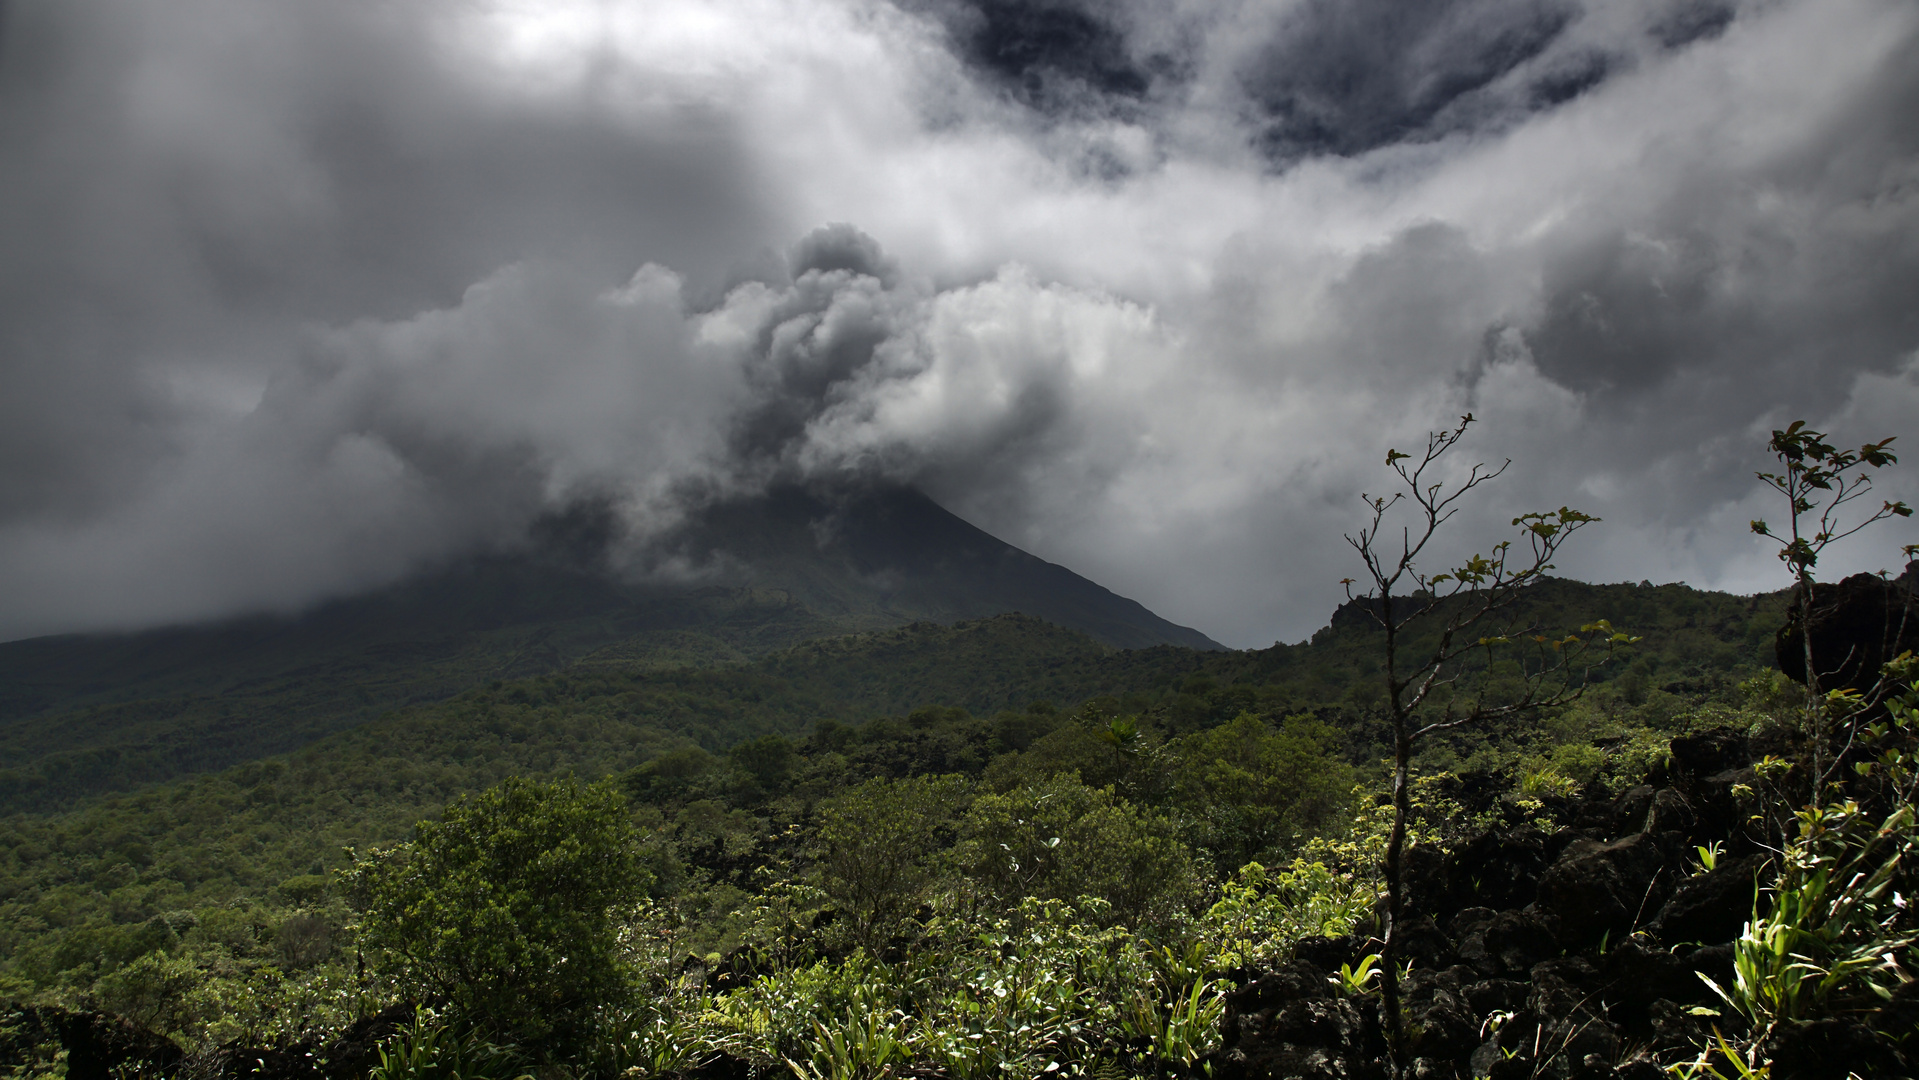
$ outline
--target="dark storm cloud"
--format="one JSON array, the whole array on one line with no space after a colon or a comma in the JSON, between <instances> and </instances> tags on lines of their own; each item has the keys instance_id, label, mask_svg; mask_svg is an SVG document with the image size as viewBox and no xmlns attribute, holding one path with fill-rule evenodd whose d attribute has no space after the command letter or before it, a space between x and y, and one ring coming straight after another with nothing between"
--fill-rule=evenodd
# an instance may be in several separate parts
<instances>
[{"instance_id":1,"label":"dark storm cloud","mask_svg":"<svg viewBox=\"0 0 1919 1080\"><path fill-rule=\"evenodd\" d=\"M1919 69L1902 65L1865 90L1858 107L1809 139L1741 176L1704 169L1682 181L1639 229L1601 231L1569 243L1547 261L1540 309L1527 334L1541 372L1605 409L1646 409L1683 379L1717 383L1718 391L1688 401L1694 415L1718 413L1722 423L1750 408L1755 394L1769 394L1819 412L1836 406L1849 394L1855 373L1892 371L1910 357L1919 335L1919 235L1915 235L1909 170L1919 154L1919 118L1897 102L1919 100Z\"/></svg>"},{"instance_id":2,"label":"dark storm cloud","mask_svg":"<svg viewBox=\"0 0 1919 1080\"><path fill-rule=\"evenodd\" d=\"M1795 416L1875 439L1919 414L1919 15L1895 0L1811 0L1744 6L1674 0L1447 0L1442 3L704 0L380 4L190 0L161 10L124 0L14 1L0 37L0 546L0 635L134 624L308 604L464 552L527 545L632 558L694 503L786 480L876 475L916 484L985 528L1235 645L1309 634L1334 604L1357 493L1378 486L1380 454L1469 409L1482 418L1471 450L1516 464L1457 535L1470 548L1520 508L1574 503L1606 517L1606 539L1562 564L1585 575L1770 588L1775 567L1744 531L1764 431Z\"/></svg>"},{"instance_id":3,"label":"dark storm cloud","mask_svg":"<svg viewBox=\"0 0 1919 1080\"><path fill-rule=\"evenodd\" d=\"M1572 0L1452 0L1408 5L1387 0L1306 0L1283 8L1268 30L1269 40L1244 63L1239 77L1257 118L1259 145L1282 165L1315 154L1353 155L1398 143L1497 129L1536 111L1563 105L1634 65L1650 43L1674 50L1723 32L1737 14L1733 5L1719 0L1676 0L1670 3L1594 5Z\"/></svg>"},{"instance_id":4,"label":"dark storm cloud","mask_svg":"<svg viewBox=\"0 0 1919 1080\"><path fill-rule=\"evenodd\" d=\"M934 13L946 27L961 56L1026 105L1047 112L1084 105L1089 96L1112 103L1140 99L1151 88L1155 68L1164 73L1171 61L1165 54L1137 58L1123 26L1114 21L1115 5L1065 0L938 0L901 5Z\"/></svg>"},{"instance_id":5,"label":"dark storm cloud","mask_svg":"<svg viewBox=\"0 0 1919 1080\"><path fill-rule=\"evenodd\" d=\"M1680 0L1656 16L1650 30L1660 43L1668 48L1679 48L1696 41L1717 36L1729 26L1736 14L1736 7L1727 0Z\"/></svg>"},{"instance_id":6,"label":"dark storm cloud","mask_svg":"<svg viewBox=\"0 0 1919 1080\"><path fill-rule=\"evenodd\" d=\"M1562 33L1578 12L1571 0L1452 0L1408 5L1387 0L1308 0L1292 8L1278 28L1277 38L1246 74L1247 90L1269 118L1261 140L1274 155L1287 159L1318 152L1354 154L1412 137L1444 134L1443 114L1471 106L1465 99L1540 56Z\"/></svg>"}]
</instances>

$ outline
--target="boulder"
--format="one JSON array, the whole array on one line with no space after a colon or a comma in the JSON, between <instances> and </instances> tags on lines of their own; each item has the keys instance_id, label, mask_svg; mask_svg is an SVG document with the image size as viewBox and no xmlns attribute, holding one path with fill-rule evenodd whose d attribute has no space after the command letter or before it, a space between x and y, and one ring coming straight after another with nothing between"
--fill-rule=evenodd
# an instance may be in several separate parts
<instances>
[{"instance_id":1,"label":"boulder","mask_svg":"<svg viewBox=\"0 0 1919 1080\"><path fill-rule=\"evenodd\" d=\"M1913 1076L1909 1063L1893 1044L1856 1017L1828 1017L1809 1021L1786 1022L1774 1028L1761 1051L1772 1060L1771 1080L1817 1080L1854 1075L1865 1077Z\"/></svg>"},{"instance_id":2,"label":"boulder","mask_svg":"<svg viewBox=\"0 0 1919 1080\"><path fill-rule=\"evenodd\" d=\"M1366 954L1379 951L1380 942L1357 935L1346 935L1339 937L1318 937L1304 938L1294 944L1293 955L1295 959L1307 962L1328 973L1336 971L1343 965L1356 966Z\"/></svg>"},{"instance_id":3,"label":"boulder","mask_svg":"<svg viewBox=\"0 0 1919 1080\"><path fill-rule=\"evenodd\" d=\"M1902 583L1886 581L1872 574L1855 574L1835 584L1815 585L1809 617L1814 662L1822 689L1850 688L1867 691L1877 682L1881 665L1905 650L1919 650L1919 599ZM1796 586L1786 624L1775 635L1775 654L1781 671L1797 682L1806 682L1804 639L1798 610ZM1908 567L1908 575L1913 574L1915 564Z\"/></svg>"},{"instance_id":4,"label":"boulder","mask_svg":"<svg viewBox=\"0 0 1919 1080\"><path fill-rule=\"evenodd\" d=\"M1463 994L1462 981L1473 974L1470 968L1456 968L1438 971L1415 969L1402 987L1404 1014L1416 1035L1410 1048L1416 1055L1433 1059L1457 1059L1470 1054L1478 1042L1480 1025Z\"/></svg>"},{"instance_id":5,"label":"boulder","mask_svg":"<svg viewBox=\"0 0 1919 1080\"><path fill-rule=\"evenodd\" d=\"M1632 1031L1643 1032L1651 1028L1653 1006L1658 1002L1691 1004L1705 1001L1711 993L1684 960L1661 948L1647 948L1632 939L1609 951L1600 961L1598 984L1612 1019Z\"/></svg>"},{"instance_id":6,"label":"boulder","mask_svg":"<svg viewBox=\"0 0 1919 1080\"><path fill-rule=\"evenodd\" d=\"M1682 880L1652 922L1650 929L1667 943L1696 942L1700 944L1718 944L1735 939L1751 916L1761 875L1771 864L1760 854L1720 859L1713 870Z\"/></svg>"},{"instance_id":7,"label":"boulder","mask_svg":"<svg viewBox=\"0 0 1919 1080\"><path fill-rule=\"evenodd\" d=\"M1404 920L1396 932L1396 951L1400 961L1412 960L1417 966L1430 969L1448 964L1453 959L1453 944L1444 933L1440 931L1429 915Z\"/></svg>"},{"instance_id":8,"label":"boulder","mask_svg":"<svg viewBox=\"0 0 1919 1080\"><path fill-rule=\"evenodd\" d=\"M1559 945L1549 923L1536 912L1527 910L1500 911L1480 930L1469 935L1458 947L1459 959L1487 978L1523 975L1535 964L1559 953Z\"/></svg>"},{"instance_id":9,"label":"boulder","mask_svg":"<svg viewBox=\"0 0 1919 1080\"><path fill-rule=\"evenodd\" d=\"M1675 785L1687 794L1698 779L1747 766L1752 759L1748 737L1743 729L1722 726L1671 739L1669 770Z\"/></svg>"},{"instance_id":10,"label":"boulder","mask_svg":"<svg viewBox=\"0 0 1919 1080\"><path fill-rule=\"evenodd\" d=\"M1449 886L1452 905L1501 909L1522 907L1534 901L1537 884L1549 863L1545 836L1533 828L1483 832L1447 856L1445 877Z\"/></svg>"},{"instance_id":11,"label":"boulder","mask_svg":"<svg viewBox=\"0 0 1919 1080\"><path fill-rule=\"evenodd\" d=\"M1689 801L1677 791L1668 787L1653 792L1647 803L1644 815L1634 828L1622 829L1621 833L1640 832L1655 834L1670 831L1677 831L1690 836L1697 822L1697 817Z\"/></svg>"},{"instance_id":12,"label":"boulder","mask_svg":"<svg viewBox=\"0 0 1919 1080\"><path fill-rule=\"evenodd\" d=\"M1640 923L1658 911L1664 900L1664 856L1651 836L1638 833L1607 845L1585 840L1573 842L1542 878L1539 885L1539 909L1557 920L1561 942L1573 948L1590 946L1609 936L1614 941L1622 940Z\"/></svg>"},{"instance_id":13,"label":"boulder","mask_svg":"<svg viewBox=\"0 0 1919 1080\"><path fill-rule=\"evenodd\" d=\"M1329 999L1333 996L1331 981L1326 972L1310 962L1295 959L1228 993L1222 1023L1222 1040L1229 1047L1242 1043L1255 1044L1275 1038L1270 1029L1276 1015L1288 1006L1300 1001Z\"/></svg>"},{"instance_id":14,"label":"boulder","mask_svg":"<svg viewBox=\"0 0 1919 1080\"><path fill-rule=\"evenodd\" d=\"M1497 1013L1517 1013L1525 1008L1529 990L1528 985L1524 982L1508 979L1485 979L1465 985L1462 989L1462 995L1475 1016L1485 1018Z\"/></svg>"}]
</instances>

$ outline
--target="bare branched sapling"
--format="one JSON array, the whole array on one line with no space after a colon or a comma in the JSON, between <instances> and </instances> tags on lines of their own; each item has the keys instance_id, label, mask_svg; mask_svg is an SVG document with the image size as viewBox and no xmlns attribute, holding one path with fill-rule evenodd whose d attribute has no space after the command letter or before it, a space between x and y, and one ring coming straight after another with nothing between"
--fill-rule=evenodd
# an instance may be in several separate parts
<instances>
[{"instance_id":1,"label":"bare branched sapling","mask_svg":"<svg viewBox=\"0 0 1919 1080\"><path fill-rule=\"evenodd\" d=\"M1345 537L1362 558L1367 578L1343 580L1349 599L1358 600L1384 632L1386 708L1394 739L1393 820L1385 857L1386 903L1381 989L1395 1076L1408 1067L1397 974L1406 833L1411 812L1408 771L1415 745L1435 733L1569 703L1583 691L1592 669L1630 639L1603 621L1581 627L1578 633L1557 636L1528 632L1515 625L1513 605L1522 590L1543 580L1559 548L1575 531L1599 519L1569 508L1524 514L1512 520L1525 542L1523 547L1507 540L1443 573L1427 574L1418 567L1423 553L1469 492L1502 475L1510 463L1473 465L1464 478L1449 486L1438 478L1441 458L1455 446L1475 419L1469 413L1451 430L1429 434L1422 454L1389 450L1386 459L1402 489L1389 496L1364 495L1372 520L1355 536ZM1516 668L1516 679L1502 679L1497 698L1490 695L1489 678L1462 684L1462 673L1489 669L1496 658ZM1401 513L1412 520L1392 530L1388 519ZM1416 646L1409 639L1409 631L1423 635ZM1423 636L1437 626L1436 638Z\"/></svg>"}]
</instances>

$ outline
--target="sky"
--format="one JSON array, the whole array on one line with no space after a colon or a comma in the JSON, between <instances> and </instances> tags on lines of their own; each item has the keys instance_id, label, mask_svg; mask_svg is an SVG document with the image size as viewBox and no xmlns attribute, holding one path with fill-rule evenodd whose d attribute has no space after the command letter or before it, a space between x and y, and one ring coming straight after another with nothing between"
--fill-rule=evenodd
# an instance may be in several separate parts
<instances>
[{"instance_id":1,"label":"sky","mask_svg":"<svg viewBox=\"0 0 1919 1080\"><path fill-rule=\"evenodd\" d=\"M1567 505L1601 517L1564 547L1559 574L1753 592L1786 585L1784 569L1747 522L1784 512L1756 481L1769 431L1801 418L1850 445L1894 435L1912 457L1880 474L1872 499L1919 499L1919 14L1907 0L391 0L0 0L0 639L295 610L474 553L516 550L538 523L583 502L615 507L631 553L708 501L793 481L910 483L978 526L1238 648L1300 639L1324 623L1360 564L1344 539L1366 523L1362 494L1391 493L1384 453L1475 416L1440 473L1512 460L1442 532L1430 569L1502 540L1517 513ZM1919 528L1881 524L1825 556L1823 575L1897 566Z\"/></svg>"}]
</instances>

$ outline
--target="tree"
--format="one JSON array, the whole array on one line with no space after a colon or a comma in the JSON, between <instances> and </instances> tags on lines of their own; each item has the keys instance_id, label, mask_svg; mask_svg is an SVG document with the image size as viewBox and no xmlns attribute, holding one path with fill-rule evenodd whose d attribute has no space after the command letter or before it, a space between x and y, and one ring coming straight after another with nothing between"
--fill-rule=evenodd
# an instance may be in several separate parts
<instances>
[{"instance_id":1,"label":"tree","mask_svg":"<svg viewBox=\"0 0 1919 1080\"><path fill-rule=\"evenodd\" d=\"M959 776L922 776L899 780L877 779L867 781L823 805L814 849L823 889L847 916L855 940L870 949L877 947L917 908L938 873L933 860L950 833L955 816L964 809L969 785Z\"/></svg>"},{"instance_id":2,"label":"tree","mask_svg":"<svg viewBox=\"0 0 1919 1080\"><path fill-rule=\"evenodd\" d=\"M1574 532L1599 519L1569 508L1524 514L1511 520L1526 543L1518 549L1508 540L1448 571L1428 575L1418 568L1423 553L1466 494L1503 474L1511 460L1493 468L1478 462L1452 487L1435 477L1445 454L1455 447L1475 419L1467 413L1452 430L1429 434L1423 452L1415 455L1389 449L1385 460L1403 489L1389 496L1363 495L1372 520L1348 541L1360 556L1367 575L1362 593L1354 595L1355 578L1343 580L1349 599L1357 600L1384 632L1384 705L1393 736L1392 822L1384 863L1386 898L1381 973L1382 1000L1394 1075L1403 1075L1409 1065L1397 969L1406 831L1411 812L1409 768L1415 746L1432 734L1569 703L1584 689L1593 659L1609 659L1615 647L1631 640L1603 621L1583 626L1577 634L1550 636L1517 628L1509 616L1522 590L1543 580L1558 549ZM1509 677L1466 685L1460 679L1478 662L1489 674L1496 658L1514 669ZM1387 518L1404 506L1411 519L1395 545L1387 532Z\"/></svg>"},{"instance_id":3,"label":"tree","mask_svg":"<svg viewBox=\"0 0 1919 1080\"><path fill-rule=\"evenodd\" d=\"M514 777L491 789L450 803L438 821L421 821L414 842L356 857L346 874L349 895L363 916L363 937L406 992L447 1002L462 1019L502 1038L559 1053L578 1046L590 1033L593 1010L620 995L629 983L620 941L649 884L624 799L609 780L584 787L571 779L547 784Z\"/></svg>"},{"instance_id":4,"label":"tree","mask_svg":"<svg viewBox=\"0 0 1919 1080\"><path fill-rule=\"evenodd\" d=\"M1252 860L1269 860L1306 837L1324 834L1349 813L1355 770L1337 755L1335 729L1307 715L1288 717L1278 729L1251 712L1243 712L1231 722L1179 739L1171 748L1173 788L1180 802L1189 808L1201 845L1212 853L1222 874L1233 872Z\"/></svg>"},{"instance_id":5,"label":"tree","mask_svg":"<svg viewBox=\"0 0 1919 1080\"><path fill-rule=\"evenodd\" d=\"M1840 450L1827 441L1827 434L1807 428L1804 421L1793 421L1786 429L1773 431L1767 448L1779 459L1782 472L1759 471L1756 475L1765 485L1787 497L1790 524L1786 534L1775 533L1764 520L1752 520L1751 531L1779 543L1779 557L1794 575L1793 613L1800 630L1808 696L1806 710L1811 748L1812 806L1819 807L1829 770L1825 760L1832 740L1833 708L1821 692L1820 673L1815 665L1811 627L1815 583L1813 573L1820 555L1832 544L1856 534L1868 526L1891 517L1910 517L1913 511L1901 501L1887 503L1862 520L1847 526L1841 516L1842 509L1869 493L1873 482L1866 470L1892 465L1898 460L1888 448L1893 437L1862 445L1857 451ZM1919 545L1904 548L1909 557L1919 550ZM1856 468L1861 470L1849 478L1845 473Z\"/></svg>"},{"instance_id":6,"label":"tree","mask_svg":"<svg viewBox=\"0 0 1919 1080\"><path fill-rule=\"evenodd\" d=\"M1137 928L1167 921L1184 909L1193 897L1195 877L1190 850L1178 838L1175 822L1131 804L1109 787L1095 788L1082 783L1076 773L1055 775L1006 793L980 795L961 824L962 841L957 850L964 880L977 897L1004 912L1014 912L1025 898L1072 900L1089 897L1106 902L1105 921Z\"/></svg>"}]
</instances>

